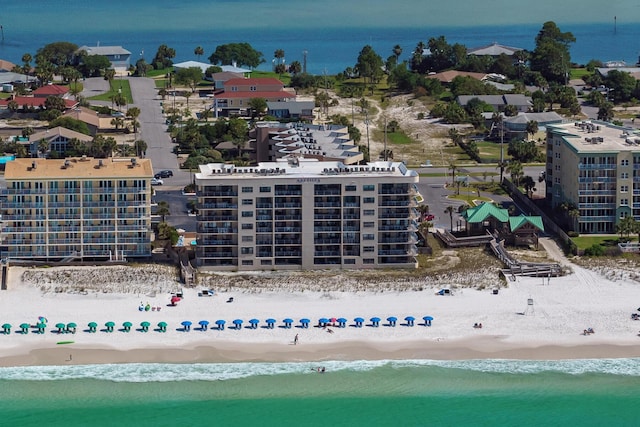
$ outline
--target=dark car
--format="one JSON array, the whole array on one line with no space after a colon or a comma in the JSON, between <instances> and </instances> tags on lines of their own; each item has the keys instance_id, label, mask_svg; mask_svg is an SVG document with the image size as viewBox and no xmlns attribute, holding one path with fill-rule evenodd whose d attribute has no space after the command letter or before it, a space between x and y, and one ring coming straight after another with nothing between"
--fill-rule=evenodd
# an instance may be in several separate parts
<instances>
[{"instance_id":1,"label":"dark car","mask_svg":"<svg viewBox=\"0 0 640 427\"><path fill-rule=\"evenodd\" d=\"M163 170L157 173L156 173L154 177L158 179L159 178L166 178L173 177L173 172L170 170Z\"/></svg>"}]
</instances>

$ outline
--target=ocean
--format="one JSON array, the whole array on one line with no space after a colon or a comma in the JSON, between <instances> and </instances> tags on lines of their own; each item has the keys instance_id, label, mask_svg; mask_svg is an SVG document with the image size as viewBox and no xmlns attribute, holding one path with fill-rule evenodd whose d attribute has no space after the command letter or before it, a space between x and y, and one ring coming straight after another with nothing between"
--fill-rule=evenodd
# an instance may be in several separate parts
<instances>
[{"instance_id":1,"label":"ocean","mask_svg":"<svg viewBox=\"0 0 640 427\"><path fill-rule=\"evenodd\" d=\"M640 7L632 0L615 0L609 4L585 5L584 1L568 0L559 4L550 0L537 0L540 6L523 14L524 6L512 1L491 0L478 7L478 3L467 0L452 0L431 8L416 0L405 0L395 3L391 9L380 0L363 0L315 2L300 0L294 4L283 3L276 7L264 0L191 0L179 3L167 0L112 0L108 2L91 2L80 0L36 0L29 2L11 2L0 7L0 20L4 39L0 43L0 58L20 64L23 53L34 54L41 46L56 41L69 41L79 45L120 45L131 51L133 64L142 55L149 63L162 43L177 50L174 62L200 59L205 62L218 45L233 42L248 42L263 54L265 62L258 69L271 70L274 50L284 49L287 64L295 60L302 62L306 51L307 71L314 74L335 74L355 65L359 51L366 45L371 45L384 60L391 55L393 46L399 44L403 50L400 60L408 59L418 42L442 35L451 43L461 43L470 48L496 43L528 49L534 49L534 40L544 21L553 19L563 31L571 31L578 41L571 46L572 61L583 64L594 58L604 61L623 60L631 65L637 62L640 49ZM197 46L203 47L205 54L199 59L193 54ZM554 5L544 14L543 3Z\"/></svg>"},{"instance_id":2,"label":"ocean","mask_svg":"<svg viewBox=\"0 0 640 427\"><path fill-rule=\"evenodd\" d=\"M602 359L598 360L543 361L483 360L456 361L411 360L405 361L366 361L306 363L152 364L134 364L0 368L0 413L3 425L10 426L202 426L460 426L526 426L578 424L582 426L635 426L638 422L638 397L640 393L640 359ZM323 374L315 371L320 365L327 369Z\"/></svg>"}]
</instances>

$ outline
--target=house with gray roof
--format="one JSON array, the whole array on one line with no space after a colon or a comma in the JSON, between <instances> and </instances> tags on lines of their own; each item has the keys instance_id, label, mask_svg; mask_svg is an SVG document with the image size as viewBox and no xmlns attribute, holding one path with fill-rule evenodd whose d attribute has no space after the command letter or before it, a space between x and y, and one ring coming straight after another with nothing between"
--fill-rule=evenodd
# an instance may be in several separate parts
<instances>
[{"instance_id":1,"label":"house with gray roof","mask_svg":"<svg viewBox=\"0 0 640 427\"><path fill-rule=\"evenodd\" d=\"M468 48L467 55L486 56L497 57L503 54L509 56L513 56L516 52L524 50L521 48L513 47L497 44L499 43L492 43L492 44L471 49Z\"/></svg>"},{"instance_id":2,"label":"house with gray roof","mask_svg":"<svg viewBox=\"0 0 640 427\"><path fill-rule=\"evenodd\" d=\"M291 119L312 120L314 117L313 111L315 107L315 101L293 101L273 102L267 102L267 114L278 119Z\"/></svg>"},{"instance_id":3,"label":"house with gray roof","mask_svg":"<svg viewBox=\"0 0 640 427\"><path fill-rule=\"evenodd\" d=\"M131 64L131 52L125 49L121 46L90 46L84 45L79 48L78 51L84 51L89 55L98 55L105 56L111 63L113 69L120 72L128 70Z\"/></svg>"},{"instance_id":4,"label":"house with gray roof","mask_svg":"<svg viewBox=\"0 0 640 427\"><path fill-rule=\"evenodd\" d=\"M472 99L476 98L492 106L495 111L503 111L507 105L512 105L516 107L518 112L527 112L532 106L532 98L521 94L504 94L502 95L459 95L457 98L457 102L463 107L467 105Z\"/></svg>"}]
</instances>

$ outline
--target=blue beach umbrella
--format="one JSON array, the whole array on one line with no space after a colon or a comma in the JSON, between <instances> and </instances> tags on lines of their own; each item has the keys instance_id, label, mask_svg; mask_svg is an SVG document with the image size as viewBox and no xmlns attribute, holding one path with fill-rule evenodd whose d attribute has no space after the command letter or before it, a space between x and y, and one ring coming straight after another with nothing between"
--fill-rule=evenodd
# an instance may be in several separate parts
<instances>
[{"instance_id":1,"label":"blue beach umbrella","mask_svg":"<svg viewBox=\"0 0 640 427\"><path fill-rule=\"evenodd\" d=\"M337 319L337 320L339 327L344 328L348 320L346 318L342 317L341 317Z\"/></svg>"},{"instance_id":2,"label":"blue beach umbrella","mask_svg":"<svg viewBox=\"0 0 640 427\"><path fill-rule=\"evenodd\" d=\"M201 331L203 331L207 330L209 323L209 321L205 320L200 320L199 323Z\"/></svg>"},{"instance_id":3,"label":"blue beach umbrella","mask_svg":"<svg viewBox=\"0 0 640 427\"><path fill-rule=\"evenodd\" d=\"M224 330L226 322L225 320L221 319L217 320L216 319L215 323L217 326L219 330Z\"/></svg>"},{"instance_id":4,"label":"blue beach umbrella","mask_svg":"<svg viewBox=\"0 0 640 427\"><path fill-rule=\"evenodd\" d=\"M268 328L272 329L273 328L275 323L276 323L276 320L272 318L269 318L265 320L266 323Z\"/></svg>"},{"instance_id":5,"label":"blue beach umbrella","mask_svg":"<svg viewBox=\"0 0 640 427\"><path fill-rule=\"evenodd\" d=\"M238 330L241 329L243 322L243 320L241 319L234 319L232 323L234 324L236 329Z\"/></svg>"},{"instance_id":6,"label":"blue beach umbrella","mask_svg":"<svg viewBox=\"0 0 640 427\"><path fill-rule=\"evenodd\" d=\"M387 318L387 320L391 326L395 326L397 321L397 318L393 316L391 316Z\"/></svg>"},{"instance_id":7,"label":"blue beach umbrella","mask_svg":"<svg viewBox=\"0 0 640 427\"><path fill-rule=\"evenodd\" d=\"M425 323L425 326L431 326L433 319L433 317L431 316L424 316L423 319Z\"/></svg>"},{"instance_id":8,"label":"blue beach umbrella","mask_svg":"<svg viewBox=\"0 0 640 427\"><path fill-rule=\"evenodd\" d=\"M184 321L180 323L183 327L183 331L190 331L190 330L192 323L191 321Z\"/></svg>"},{"instance_id":9,"label":"blue beach umbrella","mask_svg":"<svg viewBox=\"0 0 640 427\"><path fill-rule=\"evenodd\" d=\"M251 328L255 329L259 323L259 320L255 318L251 318L248 323L251 325Z\"/></svg>"},{"instance_id":10,"label":"blue beach umbrella","mask_svg":"<svg viewBox=\"0 0 640 427\"><path fill-rule=\"evenodd\" d=\"M408 326L413 326L415 321L415 317L411 316L406 316L404 320L406 321Z\"/></svg>"},{"instance_id":11,"label":"blue beach umbrella","mask_svg":"<svg viewBox=\"0 0 640 427\"><path fill-rule=\"evenodd\" d=\"M294 322L293 319L289 318L285 318L283 321L285 328L291 328L292 323Z\"/></svg>"},{"instance_id":12,"label":"blue beach umbrella","mask_svg":"<svg viewBox=\"0 0 640 427\"><path fill-rule=\"evenodd\" d=\"M329 319L327 318L320 318L319 320L319 324L324 325L328 323L329 323Z\"/></svg>"},{"instance_id":13,"label":"blue beach umbrella","mask_svg":"<svg viewBox=\"0 0 640 427\"><path fill-rule=\"evenodd\" d=\"M372 322L372 326L376 327L379 326L379 322L382 320L378 317L373 317L369 320Z\"/></svg>"},{"instance_id":14,"label":"blue beach umbrella","mask_svg":"<svg viewBox=\"0 0 640 427\"><path fill-rule=\"evenodd\" d=\"M306 318L301 318L300 321L302 328L308 328L310 321L310 319Z\"/></svg>"},{"instance_id":15,"label":"blue beach umbrella","mask_svg":"<svg viewBox=\"0 0 640 427\"><path fill-rule=\"evenodd\" d=\"M365 319L361 317L356 317L355 319L354 317L355 326L358 327L362 327L363 323L364 323Z\"/></svg>"}]
</instances>

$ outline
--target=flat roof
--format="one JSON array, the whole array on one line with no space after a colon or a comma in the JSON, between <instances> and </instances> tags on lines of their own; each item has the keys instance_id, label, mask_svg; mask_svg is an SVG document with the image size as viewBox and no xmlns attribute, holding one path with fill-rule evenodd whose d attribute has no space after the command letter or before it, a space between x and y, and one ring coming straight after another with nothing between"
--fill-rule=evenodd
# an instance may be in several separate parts
<instances>
[{"instance_id":1,"label":"flat roof","mask_svg":"<svg viewBox=\"0 0 640 427\"><path fill-rule=\"evenodd\" d=\"M547 125L547 130L563 136L564 140L572 146L576 152L608 152L631 151L640 152L640 133L634 129L617 126L605 122L595 121L584 121Z\"/></svg>"},{"instance_id":2,"label":"flat roof","mask_svg":"<svg viewBox=\"0 0 640 427\"><path fill-rule=\"evenodd\" d=\"M153 174L151 160L136 158L134 167L131 158L117 158L97 159L90 157L82 158L57 159L25 158L17 158L6 165L5 180L22 180L73 179L77 180L88 179L134 178L151 178Z\"/></svg>"}]
</instances>

